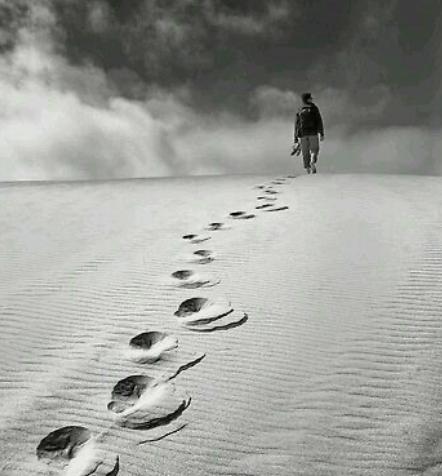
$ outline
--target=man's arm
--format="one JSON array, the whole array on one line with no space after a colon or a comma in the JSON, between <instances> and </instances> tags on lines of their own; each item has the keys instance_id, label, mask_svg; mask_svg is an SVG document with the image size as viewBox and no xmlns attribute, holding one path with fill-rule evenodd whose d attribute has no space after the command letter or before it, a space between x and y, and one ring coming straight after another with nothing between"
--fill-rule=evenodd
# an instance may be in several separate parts
<instances>
[{"instance_id":1,"label":"man's arm","mask_svg":"<svg viewBox=\"0 0 442 476\"><path fill-rule=\"evenodd\" d=\"M298 142L299 134L299 113L297 113L296 116L295 120L294 137L294 142L296 143Z\"/></svg>"},{"instance_id":2,"label":"man's arm","mask_svg":"<svg viewBox=\"0 0 442 476\"><path fill-rule=\"evenodd\" d=\"M319 108L316 107L317 124L317 128L319 133L322 139L324 136L324 129L322 117L320 113Z\"/></svg>"}]
</instances>

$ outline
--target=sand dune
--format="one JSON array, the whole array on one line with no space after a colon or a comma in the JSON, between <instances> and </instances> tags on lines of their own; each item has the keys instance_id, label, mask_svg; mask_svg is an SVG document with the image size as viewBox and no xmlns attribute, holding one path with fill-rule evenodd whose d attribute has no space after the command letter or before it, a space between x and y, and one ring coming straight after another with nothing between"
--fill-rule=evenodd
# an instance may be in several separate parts
<instances>
[{"instance_id":1,"label":"sand dune","mask_svg":"<svg viewBox=\"0 0 442 476\"><path fill-rule=\"evenodd\" d=\"M442 475L442 323L442 179L426 177L319 175L299 178L250 176L78 183L1 185L0 300L2 323L0 338L0 475L7 475L233 475Z\"/></svg>"}]
</instances>

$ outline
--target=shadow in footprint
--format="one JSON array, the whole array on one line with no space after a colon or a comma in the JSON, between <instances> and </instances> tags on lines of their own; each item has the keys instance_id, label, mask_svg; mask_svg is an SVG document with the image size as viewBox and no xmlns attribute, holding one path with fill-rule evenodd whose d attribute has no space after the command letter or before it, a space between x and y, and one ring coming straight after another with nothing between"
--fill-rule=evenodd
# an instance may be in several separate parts
<instances>
[{"instance_id":1,"label":"shadow in footprint","mask_svg":"<svg viewBox=\"0 0 442 476\"><path fill-rule=\"evenodd\" d=\"M202 354L202 355L190 361L185 364L180 366L172 376L168 377L168 381L175 379L178 375L187 370L195 366L201 362L206 356L206 354Z\"/></svg>"},{"instance_id":2,"label":"shadow in footprint","mask_svg":"<svg viewBox=\"0 0 442 476\"><path fill-rule=\"evenodd\" d=\"M92 435L90 431L87 428L79 426L66 426L49 433L45 438L42 439L37 448L36 452L38 459L62 459L69 460L75 457L78 452L85 443L91 439Z\"/></svg>"},{"instance_id":3,"label":"shadow in footprint","mask_svg":"<svg viewBox=\"0 0 442 476\"><path fill-rule=\"evenodd\" d=\"M164 434L159 437L151 439L146 439L136 444L139 445L143 445L143 444L155 442L160 441L166 438L167 437L177 433L183 430L187 425L188 424L184 424L171 431Z\"/></svg>"},{"instance_id":4,"label":"shadow in footprint","mask_svg":"<svg viewBox=\"0 0 442 476\"><path fill-rule=\"evenodd\" d=\"M178 339L163 332L152 331L139 334L130 340L129 345L129 349L126 354L127 358L138 363L152 363L160 360L164 353L176 349L178 346Z\"/></svg>"},{"instance_id":5,"label":"shadow in footprint","mask_svg":"<svg viewBox=\"0 0 442 476\"><path fill-rule=\"evenodd\" d=\"M113 469L108 473L104 476L117 476L119 472L120 468L119 459L118 455Z\"/></svg>"},{"instance_id":6,"label":"shadow in footprint","mask_svg":"<svg viewBox=\"0 0 442 476\"><path fill-rule=\"evenodd\" d=\"M239 327L246 323L248 320L248 315L244 312L244 316L240 319L236 321L230 322L228 324L220 325L209 327L199 327L201 328L195 327L189 328L192 332L208 333L228 330Z\"/></svg>"},{"instance_id":7,"label":"shadow in footprint","mask_svg":"<svg viewBox=\"0 0 442 476\"><path fill-rule=\"evenodd\" d=\"M141 421L136 423L135 422L129 423L128 422L122 426L138 430L147 430L167 425L180 417L186 409L190 406L191 402L191 397L187 400L183 400L177 409L173 412L169 414L162 417L154 418L145 422Z\"/></svg>"},{"instance_id":8,"label":"shadow in footprint","mask_svg":"<svg viewBox=\"0 0 442 476\"><path fill-rule=\"evenodd\" d=\"M279 193L278 191L274 190L266 190L263 192L271 195L275 195Z\"/></svg>"},{"instance_id":9,"label":"shadow in footprint","mask_svg":"<svg viewBox=\"0 0 442 476\"><path fill-rule=\"evenodd\" d=\"M233 310L229 302L225 300L210 300L206 298L196 297L183 301L174 315L179 318L180 322L188 326L205 324L219 319L232 313Z\"/></svg>"},{"instance_id":10,"label":"shadow in footprint","mask_svg":"<svg viewBox=\"0 0 442 476\"><path fill-rule=\"evenodd\" d=\"M255 207L257 209L264 209L269 207L273 207L273 204L269 203L265 203L267 204L263 204Z\"/></svg>"}]
</instances>

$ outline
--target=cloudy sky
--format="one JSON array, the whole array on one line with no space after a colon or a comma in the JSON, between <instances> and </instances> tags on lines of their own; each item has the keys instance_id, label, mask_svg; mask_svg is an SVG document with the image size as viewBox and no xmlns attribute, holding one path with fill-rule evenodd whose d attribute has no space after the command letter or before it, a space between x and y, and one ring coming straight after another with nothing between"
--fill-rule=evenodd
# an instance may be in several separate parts
<instances>
[{"instance_id":1,"label":"cloudy sky","mask_svg":"<svg viewBox=\"0 0 442 476\"><path fill-rule=\"evenodd\" d=\"M211 0L0 0L0 180L38 180L97 179L199 174L247 173L277 173L300 169L300 160L289 156L293 135L293 118L301 92L311 90L324 117L326 136L320 156L321 171L442 174L442 54L441 0Z\"/></svg>"}]
</instances>

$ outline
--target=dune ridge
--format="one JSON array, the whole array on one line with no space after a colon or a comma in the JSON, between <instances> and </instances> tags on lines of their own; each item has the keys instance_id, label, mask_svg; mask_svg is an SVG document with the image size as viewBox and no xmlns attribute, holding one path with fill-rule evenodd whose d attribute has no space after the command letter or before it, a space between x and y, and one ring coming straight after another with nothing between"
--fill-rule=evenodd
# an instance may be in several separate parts
<instances>
[{"instance_id":1,"label":"dune ridge","mask_svg":"<svg viewBox=\"0 0 442 476\"><path fill-rule=\"evenodd\" d=\"M232 475L437 474L441 471L439 402L441 398L440 319L441 242L440 236L441 182L438 178L378 176L320 176L282 180L249 176L87 184L1 185L4 206L0 212L3 233L0 242L2 330L0 352L2 414L0 418L0 475L46 474L43 467L37 469L36 448L41 439L57 428L79 424L98 436L112 428L112 434L102 442L103 462L96 474L111 474L118 456L123 474ZM174 385L192 397L192 403L175 422L177 426L141 431L114 426L114 417L107 407L113 386L126 377L141 373L161 379L184 369L174 377ZM240 319L247 315L245 323L222 332L197 333L178 324L175 314L181 302L197 297L228 300ZM136 363L124 354L134 336L153 331L177 336L179 346L154 363ZM186 266L199 273L219 277L214 287L194 289L171 286L165 279ZM216 258L201 265L178 259L202 248L213 250ZM271 186L278 190L270 207L258 208L264 200L257 200ZM230 213L253 211L253 219L231 219ZM181 237L193 234L211 237L201 244ZM205 355L195 366L185 367Z\"/></svg>"}]
</instances>

